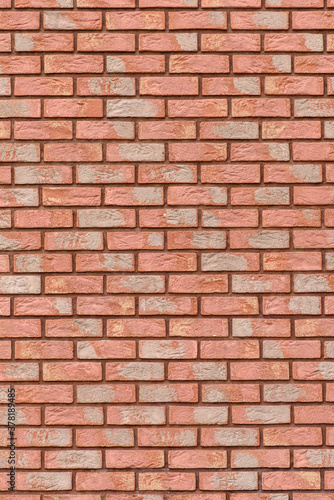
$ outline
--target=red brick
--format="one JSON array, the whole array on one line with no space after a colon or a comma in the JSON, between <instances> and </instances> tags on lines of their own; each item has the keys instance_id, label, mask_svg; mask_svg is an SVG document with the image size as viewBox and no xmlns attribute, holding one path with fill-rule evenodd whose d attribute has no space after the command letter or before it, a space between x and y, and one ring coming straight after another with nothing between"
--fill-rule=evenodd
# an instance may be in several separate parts
<instances>
[{"instance_id":1,"label":"red brick","mask_svg":"<svg viewBox=\"0 0 334 500\"><path fill-rule=\"evenodd\" d=\"M106 24L107 30L161 30L165 29L165 13L157 11L144 11L140 12L136 11L129 11L131 12L123 11L119 12L115 11L106 12ZM121 4L124 9L124 0L120 2Z\"/></svg>"},{"instance_id":2,"label":"red brick","mask_svg":"<svg viewBox=\"0 0 334 500\"><path fill-rule=\"evenodd\" d=\"M171 73L229 73L229 60L227 56L215 55L171 55L169 61L169 69Z\"/></svg>"},{"instance_id":3,"label":"red brick","mask_svg":"<svg viewBox=\"0 0 334 500\"><path fill-rule=\"evenodd\" d=\"M248 11L244 12L232 12L231 19L231 25L232 29L253 30L283 30L288 29L289 25L288 14L287 12L267 11L269 12L255 12Z\"/></svg>"},{"instance_id":4,"label":"red brick","mask_svg":"<svg viewBox=\"0 0 334 500\"><path fill-rule=\"evenodd\" d=\"M233 69L235 73L252 73L250 74L259 73L291 73L291 61L290 56L286 55L273 56L269 55L233 55Z\"/></svg>"},{"instance_id":5,"label":"red brick","mask_svg":"<svg viewBox=\"0 0 334 500\"><path fill-rule=\"evenodd\" d=\"M73 83L72 78L68 77L15 77L15 95L23 96L30 95L38 95L42 96L47 95L73 95Z\"/></svg>"},{"instance_id":6,"label":"red brick","mask_svg":"<svg viewBox=\"0 0 334 500\"><path fill-rule=\"evenodd\" d=\"M227 24L226 13L217 11L200 12L188 11L181 12L179 11L175 12L171 11L169 14L169 26L171 30L188 29L227 29Z\"/></svg>"},{"instance_id":7,"label":"red brick","mask_svg":"<svg viewBox=\"0 0 334 500\"><path fill-rule=\"evenodd\" d=\"M227 116L227 103L226 99L194 99L192 100L169 100L168 105L168 112L170 117L216 117Z\"/></svg>"},{"instance_id":8,"label":"red brick","mask_svg":"<svg viewBox=\"0 0 334 500\"><path fill-rule=\"evenodd\" d=\"M45 116L48 117L58 118L63 117L75 118L98 117L103 117L102 100L90 99L77 99L79 100L71 99L46 99L44 103L44 108Z\"/></svg>"},{"instance_id":9,"label":"red brick","mask_svg":"<svg viewBox=\"0 0 334 500\"><path fill-rule=\"evenodd\" d=\"M113 52L115 51L118 52L120 46L122 47L122 51L127 52L135 52L135 36L131 34L113 34L105 33L101 34L89 33L80 33L77 38L78 50L80 52L100 52L104 51Z\"/></svg>"},{"instance_id":10,"label":"red brick","mask_svg":"<svg viewBox=\"0 0 334 500\"><path fill-rule=\"evenodd\" d=\"M128 55L120 56L107 56L107 72L112 73L162 73L165 71L165 58L161 55L142 55L138 56Z\"/></svg>"},{"instance_id":11,"label":"red brick","mask_svg":"<svg viewBox=\"0 0 334 500\"><path fill-rule=\"evenodd\" d=\"M212 78L202 78L203 88L203 95L260 95L260 77L216 77ZM228 36L234 36L233 34ZM215 116L220 116L216 114Z\"/></svg>"},{"instance_id":12,"label":"red brick","mask_svg":"<svg viewBox=\"0 0 334 500\"><path fill-rule=\"evenodd\" d=\"M45 73L103 73L103 60L102 56L94 55L74 55L46 55L44 59L45 63ZM1 57L0 60L1 63Z\"/></svg>"},{"instance_id":13,"label":"red brick","mask_svg":"<svg viewBox=\"0 0 334 500\"><path fill-rule=\"evenodd\" d=\"M47 140L68 139L72 139L73 135L72 130L72 123L67 121L47 121L39 122L27 121L21 122L17 121L14 126L14 138L20 140Z\"/></svg>"},{"instance_id":14,"label":"red brick","mask_svg":"<svg viewBox=\"0 0 334 500\"><path fill-rule=\"evenodd\" d=\"M73 12L69 11L65 13L52 11L48 11L44 13L44 28L47 30L98 30L102 28L102 12Z\"/></svg>"},{"instance_id":15,"label":"red brick","mask_svg":"<svg viewBox=\"0 0 334 500\"><path fill-rule=\"evenodd\" d=\"M295 76L272 76L268 77L265 77L265 93L268 95L283 95L287 94L298 95L322 95L324 90L323 80L321 77Z\"/></svg>"},{"instance_id":16,"label":"red brick","mask_svg":"<svg viewBox=\"0 0 334 500\"><path fill-rule=\"evenodd\" d=\"M202 42L202 51L207 52L215 51L222 52L247 51L256 52L260 50L260 36L257 34L242 33L238 34L232 33L233 34L227 33L229 34L202 34L201 40ZM209 14L205 13L207 15Z\"/></svg>"},{"instance_id":17,"label":"red brick","mask_svg":"<svg viewBox=\"0 0 334 500\"><path fill-rule=\"evenodd\" d=\"M53 144L45 144L45 161L49 162L60 161L68 162L95 161L102 161L102 149L101 144L87 143L55 143Z\"/></svg>"},{"instance_id":18,"label":"red brick","mask_svg":"<svg viewBox=\"0 0 334 500\"><path fill-rule=\"evenodd\" d=\"M47 33L23 33L15 35L15 50L18 52L46 52L50 51L69 52L74 50L73 34Z\"/></svg>"},{"instance_id":19,"label":"red brick","mask_svg":"<svg viewBox=\"0 0 334 500\"><path fill-rule=\"evenodd\" d=\"M269 52L291 51L298 52L323 52L323 35L321 34L301 33L303 34L296 33L290 34L268 34L265 35L265 50ZM289 0L280 0L281 6L284 7L283 3L289 2ZM267 0L270 2L274 3L275 0ZM297 0L292 0L294 4ZM303 6L305 6L304 2Z\"/></svg>"},{"instance_id":20,"label":"red brick","mask_svg":"<svg viewBox=\"0 0 334 500\"><path fill-rule=\"evenodd\" d=\"M12 75L21 74L39 74L41 70L41 62L39 56L0 56L0 63L2 70L2 74L14 74Z\"/></svg>"},{"instance_id":21,"label":"red brick","mask_svg":"<svg viewBox=\"0 0 334 500\"><path fill-rule=\"evenodd\" d=\"M333 500L334 476L332 469L334 378L333 372L334 258L334 166L334 69L333 0L0 0L0 185L0 359L0 447L0 499L15 500L164 500L293 500ZM8 388L16 388L17 459L16 494L8 492Z\"/></svg>"},{"instance_id":22,"label":"red brick","mask_svg":"<svg viewBox=\"0 0 334 500\"><path fill-rule=\"evenodd\" d=\"M40 16L39 12L32 12L24 11L18 12L2 11L1 13L0 30L36 30L40 28Z\"/></svg>"}]
</instances>

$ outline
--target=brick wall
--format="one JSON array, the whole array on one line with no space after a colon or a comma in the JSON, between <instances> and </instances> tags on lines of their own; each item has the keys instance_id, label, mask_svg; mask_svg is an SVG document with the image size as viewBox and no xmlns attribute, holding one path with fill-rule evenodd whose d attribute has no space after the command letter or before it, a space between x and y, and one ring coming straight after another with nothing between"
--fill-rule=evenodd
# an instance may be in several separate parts
<instances>
[{"instance_id":1,"label":"brick wall","mask_svg":"<svg viewBox=\"0 0 334 500\"><path fill-rule=\"evenodd\" d=\"M334 60L334 0L0 0L0 347L0 465L0 498L28 500L334 500L334 208ZM7 387L16 387L17 415L17 494L7 493Z\"/></svg>"}]
</instances>

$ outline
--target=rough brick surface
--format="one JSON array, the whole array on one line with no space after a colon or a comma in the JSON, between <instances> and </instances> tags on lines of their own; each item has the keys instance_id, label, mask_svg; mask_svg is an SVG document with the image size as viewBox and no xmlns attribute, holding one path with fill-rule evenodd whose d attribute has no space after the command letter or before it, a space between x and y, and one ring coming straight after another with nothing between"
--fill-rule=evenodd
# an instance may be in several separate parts
<instances>
[{"instance_id":1,"label":"rough brick surface","mask_svg":"<svg viewBox=\"0 0 334 500\"><path fill-rule=\"evenodd\" d=\"M0 468L0 500L334 500L334 207L334 0L0 0ZM16 493L7 493L7 388L16 387L17 458Z\"/></svg>"}]
</instances>

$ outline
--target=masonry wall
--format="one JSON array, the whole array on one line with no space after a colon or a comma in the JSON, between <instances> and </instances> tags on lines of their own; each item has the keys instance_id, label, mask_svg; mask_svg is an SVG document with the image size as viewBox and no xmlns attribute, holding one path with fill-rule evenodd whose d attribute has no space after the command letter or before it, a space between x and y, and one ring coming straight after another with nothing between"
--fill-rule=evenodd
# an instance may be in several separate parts
<instances>
[{"instance_id":1,"label":"masonry wall","mask_svg":"<svg viewBox=\"0 0 334 500\"><path fill-rule=\"evenodd\" d=\"M0 498L13 500L334 500L334 275L334 15L334 0L0 0L0 359ZM16 387L17 493L8 493L7 388Z\"/></svg>"}]
</instances>

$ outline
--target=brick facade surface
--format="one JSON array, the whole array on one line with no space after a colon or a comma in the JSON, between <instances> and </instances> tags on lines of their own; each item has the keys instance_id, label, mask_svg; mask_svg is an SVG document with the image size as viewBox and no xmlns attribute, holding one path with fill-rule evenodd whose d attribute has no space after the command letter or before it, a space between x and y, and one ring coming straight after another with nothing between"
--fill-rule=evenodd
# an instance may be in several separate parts
<instances>
[{"instance_id":1,"label":"brick facade surface","mask_svg":"<svg viewBox=\"0 0 334 500\"><path fill-rule=\"evenodd\" d=\"M0 0L0 499L13 500L334 500L334 0ZM8 493L7 388L16 388L16 493Z\"/></svg>"}]
</instances>

